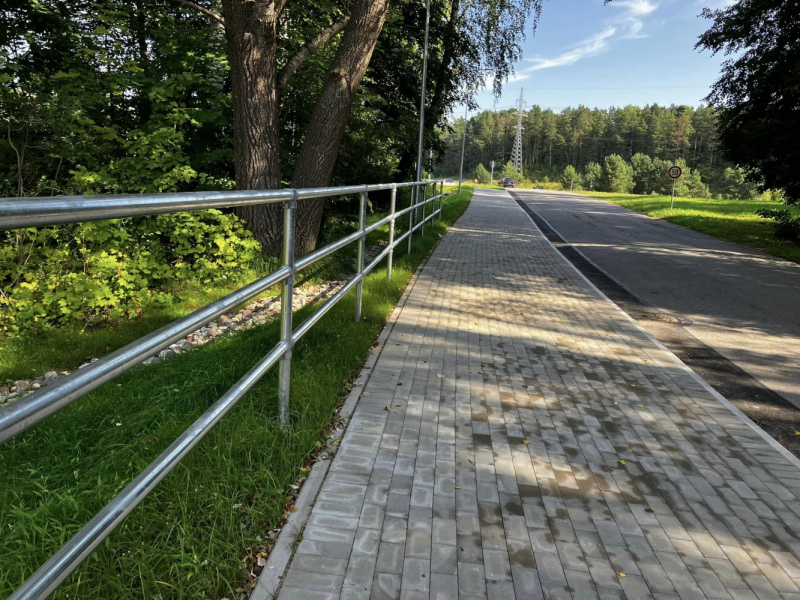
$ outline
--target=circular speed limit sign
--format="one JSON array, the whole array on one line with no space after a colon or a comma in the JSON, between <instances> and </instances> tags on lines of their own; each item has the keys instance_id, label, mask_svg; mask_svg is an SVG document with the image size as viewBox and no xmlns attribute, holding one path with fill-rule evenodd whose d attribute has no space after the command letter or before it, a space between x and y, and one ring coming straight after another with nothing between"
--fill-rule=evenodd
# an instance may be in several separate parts
<instances>
[{"instance_id":1,"label":"circular speed limit sign","mask_svg":"<svg viewBox=\"0 0 800 600\"><path fill-rule=\"evenodd\" d=\"M682 173L682 169L678 166L673 166L669 168L668 173L669 177L673 179L677 179L681 177Z\"/></svg>"}]
</instances>

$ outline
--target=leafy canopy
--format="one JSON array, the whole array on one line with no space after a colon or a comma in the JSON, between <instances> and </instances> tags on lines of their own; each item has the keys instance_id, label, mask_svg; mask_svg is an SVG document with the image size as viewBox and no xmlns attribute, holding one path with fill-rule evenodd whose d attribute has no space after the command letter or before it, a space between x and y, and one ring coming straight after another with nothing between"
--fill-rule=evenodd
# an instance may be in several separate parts
<instances>
[{"instance_id":1,"label":"leafy canopy","mask_svg":"<svg viewBox=\"0 0 800 600\"><path fill-rule=\"evenodd\" d=\"M800 202L800 130L800 52L800 6L796 0L740 0L729 7L715 10L705 9L701 15L714 21L711 28L700 37L697 47L728 56L722 66L722 73L707 99L719 112L719 130L725 153L732 162L750 169L751 178L757 177L756 170L763 178L764 188L784 188L789 201Z\"/></svg>"}]
</instances>

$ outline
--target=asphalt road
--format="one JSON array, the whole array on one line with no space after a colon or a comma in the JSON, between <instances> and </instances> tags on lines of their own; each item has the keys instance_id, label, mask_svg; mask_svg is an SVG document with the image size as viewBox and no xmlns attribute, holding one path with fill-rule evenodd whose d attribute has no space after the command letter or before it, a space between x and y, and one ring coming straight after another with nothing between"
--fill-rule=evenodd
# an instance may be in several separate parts
<instances>
[{"instance_id":1,"label":"asphalt road","mask_svg":"<svg viewBox=\"0 0 800 600\"><path fill-rule=\"evenodd\" d=\"M516 197L523 201L594 264L644 302L662 311L691 321L683 327L693 336L723 356L767 387L800 408L800 265L779 259L622 208L604 201L571 194L536 190L514 190ZM660 339L670 333L655 326L651 331Z\"/></svg>"}]
</instances>

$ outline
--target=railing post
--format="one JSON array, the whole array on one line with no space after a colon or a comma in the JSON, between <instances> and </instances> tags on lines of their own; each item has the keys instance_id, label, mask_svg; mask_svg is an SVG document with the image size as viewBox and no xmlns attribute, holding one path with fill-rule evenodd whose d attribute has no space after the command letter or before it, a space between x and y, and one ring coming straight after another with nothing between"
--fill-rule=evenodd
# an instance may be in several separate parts
<instances>
[{"instance_id":1,"label":"railing post","mask_svg":"<svg viewBox=\"0 0 800 600\"><path fill-rule=\"evenodd\" d=\"M287 427L289 420L289 409L291 364L293 341L292 337L293 291L295 264L294 257L295 235L295 215L297 203L297 192L292 190L293 199L283 204L283 250L282 255L283 265L290 267L291 275L282 283L281 294L281 340L289 346L279 363L279 419L282 427Z\"/></svg>"},{"instance_id":2,"label":"railing post","mask_svg":"<svg viewBox=\"0 0 800 600\"><path fill-rule=\"evenodd\" d=\"M439 208L439 220L442 221L443 219L443 206L444 190L443 192L444 185L444 181L443 179L440 183L440 187Z\"/></svg>"},{"instance_id":3,"label":"railing post","mask_svg":"<svg viewBox=\"0 0 800 600\"><path fill-rule=\"evenodd\" d=\"M393 258L394 238L395 223L396 203L396 194L397 188L395 184L391 189L390 212L391 216L389 238L389 250L387 260L387 280L391 281L392 277Z\"/></svg>"},{"instance_id":4,"label":"railing post","mask_svg":"<svg viewBox=\"0 0 800 600\"><path fill-rule=\"evenodd\" d=\"M360 322L361 318L363 287L364 258L365 250L365 227L367 199L368 195L366 191L361 193L359 208L359 230L361 234L358 244L358 252L357 259L358 275L360 279L356 287L356 295L355 322Z\"/></svg>"},{"instance_id":5,"label":"railing post","mask_svg":"<svg viewBox=\"0 0 800 600\"><path fill-rule=\"evenodd\" d=\"M412 234L414 223L414 216L416 209L409 211L409 229L408 242L407 253L410 254L412 247L412 242L413 234ZM415 193L418 188L416 184L412 190L411 197L411 202L413 206L415 203Z\"/></svg>"},{"instance_id":6,"label":"railing post","mask_svg":"<svg viewBox=\"0 0 800 600\"><path fill-rule=\"evenodd\" d=\"M422 215L421 234L420 233L421 238L424 238L425 217L426 213L427 195L427 189L428 185L427 183L423 185Z\"/></svg>"}]
</instances>

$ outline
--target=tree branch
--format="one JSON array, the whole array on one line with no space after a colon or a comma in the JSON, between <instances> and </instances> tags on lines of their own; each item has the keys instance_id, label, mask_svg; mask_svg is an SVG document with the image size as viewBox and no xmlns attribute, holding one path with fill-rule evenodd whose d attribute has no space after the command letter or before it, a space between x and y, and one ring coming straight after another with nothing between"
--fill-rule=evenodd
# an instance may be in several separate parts
<instances>
[{"instance_id":1,"label":"tree branch","mask_svg":"<svg viewBox=\"0 0 800 600\"><path fill-rule=\"evenodd\" d=\"M219 15L210 10L203 7L189 0L174 0L177 2L185 6L202 13L208 16L218 23L224 27L225 25L224 19Z\"/></svg>"},{"instance_id":2,"label":"tree branch","mask_svg":"<svg viewBox=\"0 0 800 600\"><path fill-rule=\"evenodd\" d=\"M275 13L278 19L281 15L287 3L287 0L278 0L275 4Z\"/></svg>"},{"instance_id":3,"label":"tree branch","mask_svg":"<svg viewBox=\"0 0 800 600\"><path fill-rule=\"evenodd\" d=\"M343 31L349 21L350 16L346 15L341 20L336 22L328 28L324 29L303 45L287 62L278 74L278 86L279 90L284 88L286 84L295 72L309 56L317 52L320 48L334 37Z\"/></svg>"}]
</instances>

